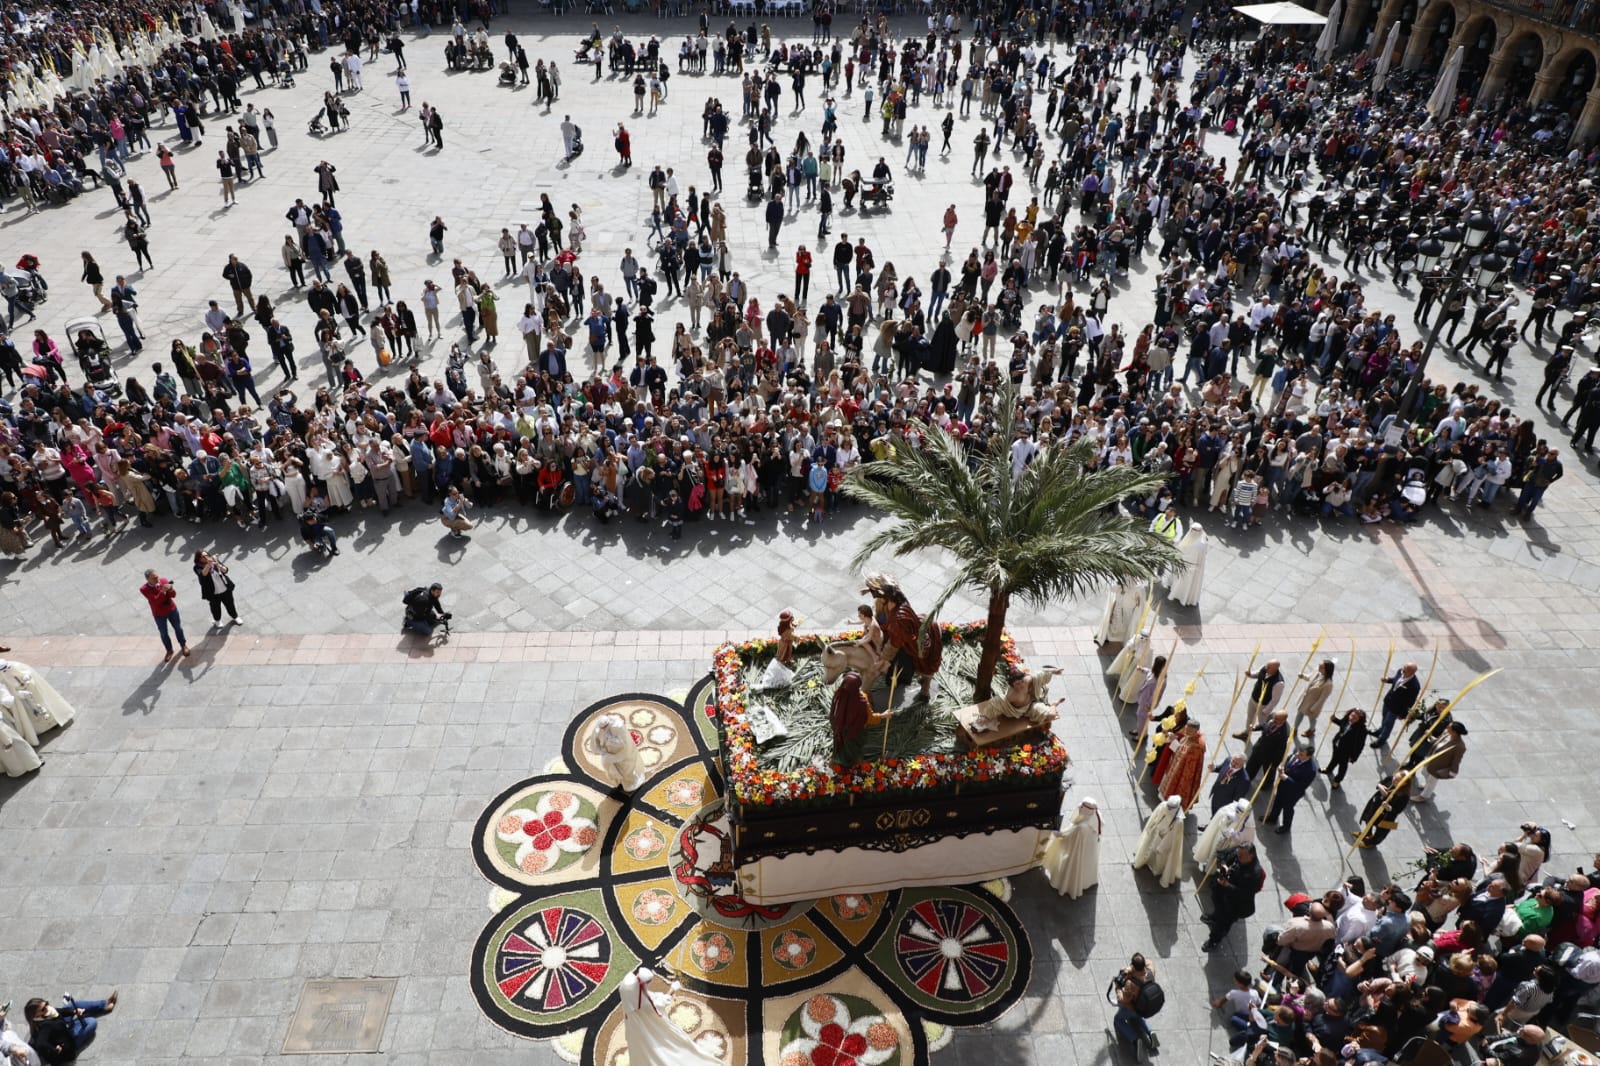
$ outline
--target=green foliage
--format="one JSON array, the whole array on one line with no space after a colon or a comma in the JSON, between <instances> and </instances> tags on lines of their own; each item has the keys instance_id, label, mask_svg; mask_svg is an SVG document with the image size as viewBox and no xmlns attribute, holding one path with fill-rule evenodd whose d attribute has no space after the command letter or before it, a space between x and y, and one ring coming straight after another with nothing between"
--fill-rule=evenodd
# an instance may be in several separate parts
<instances>
[{"instance_id":1,"label":"green foliage","mask_svg":"<svg viewBox=\"0 0 1600 1066\"><path fill-rule=\"evenodd\" d=\"M785 689L756 691L771 656L759 656L743 669L749 704L765 704L784 722L789 734L773 739L756 749L760 765L787 772L809 765L814 759L851 764L865 757L876 759L884 749L883 725L869 726L863 735L834 758L830 714L834 687L821 684L820 658L814 655L798 657L795 682ZM978 642L954 641L946 643L931 705L919 704L897 715L889 724L887 757L901 757L955 751L955 722L952 712L970 702L964 697L971 692L982 652ZM870 691L875 707L882 707L887 693L882 685ZM902 699L903 687L895 695L904 707L911 701ZM915 681L911 682L911 698L915 696Z\"/></svg>"},{"instance_id":2,"label":"green foliage","mask_svg":"<svg viewBox=\"0 0 1600 1066\"><path fill-rule=\"evenodd\" d=\"M987 449L972 459L955 436L919 421L908 431L922 438L921 449L900 442L889 459L862 464L848 474L843 491L889 515L890 523L865 543L853 561L858 569L880 550L902 557L924 550L942 549L954 555L959 566L927 614L934 618L956 591L965 587L987 602L991 596L1019 597L1034 608L1124 582L1153 579L1182 563L1172 544L1114 506L1126 498L1152 494L1166 478L1128 466L1091 469L1097 446L1090 440L1042 448L1018 476L1012 474L1010 450L1018 429L1027 425L1017 413L1015 397L1008 384L995 399L997 415Z\"/></svg>"}]
</instances>

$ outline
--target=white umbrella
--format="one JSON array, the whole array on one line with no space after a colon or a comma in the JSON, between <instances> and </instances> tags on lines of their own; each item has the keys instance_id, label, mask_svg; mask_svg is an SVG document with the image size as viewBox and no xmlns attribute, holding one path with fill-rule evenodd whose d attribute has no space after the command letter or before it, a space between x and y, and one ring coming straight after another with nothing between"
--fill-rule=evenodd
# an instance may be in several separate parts
<instances>
[{"instance_id":1,"label":"white umbrella","mask_svg":"<svg viewBox=\"0 0 1600 1066\"><path fill-rule=\"evenodd\" d=\"M1432 119L1437 119L1450 112L1454 105L1459 77L1464 60L1464 45L1457 48L1442 72L1434 89L1427 102L1426 109Z\"/></svg>"},{"instance_id":2,"label":"white umbrella","mask_svg":"<svg viewBox=\"0 0 1600 1066\"><path fill-rule=\"evenodd\" d=\"M1280 26L1304 25L1309 26L1321 26L1326 22L1326 16L1286 0L1276 2L1237 6L1234 10L1265 25Z\"/></svg>"},{"instance_id":3,"label":"white umbrella","mask_svg":"<svg viewBox=\"0 0 1600 1066\"><path fill-rule=\"evenodd\" d=\"M1335 0L1329 11L1316 45L1316 55L1320 58L1330 57L1336 48L1342 20L1343 6L1343 0Z\"/></svg>"},{"instance_id":4,"label":"white umbrella","mask_svg":"<svg viewBox=\"0 0 1600 1066\"><path fill-rule=\"evenodd\" d=\"M1373 92L1379 92L1383 87L1392 63L1394 53L1398 44L1399 24L1397 20L1391 28L1378 59L1373 79Z\"/></svg>"}]
</instances>

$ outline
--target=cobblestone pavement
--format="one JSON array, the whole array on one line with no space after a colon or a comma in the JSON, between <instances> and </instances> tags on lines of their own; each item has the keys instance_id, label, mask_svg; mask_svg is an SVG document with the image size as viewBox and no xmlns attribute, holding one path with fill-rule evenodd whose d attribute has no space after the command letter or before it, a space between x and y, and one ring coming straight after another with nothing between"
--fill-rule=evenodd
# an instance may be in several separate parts
<instances>
[{"instance_id":1,"label":"cobblestone pavement","mask_svg":"<svg viewBox=\"0 0 1600 1066\"><path fill-rule=\"evenodd\" d=\"M275 1057L304 977L386 975L401 979L379 1062L441 1064L555 1061L547 1047L503 1035L480 1016L466 982L468 951L487 914L487 889L468 858L471 824L491 795L546 764L571 713L614 691L685 692L721 638L765 630L786 605L820 628L844 623L860 583L848 564L873 522L857 511L816 529L787 518L698 528L675 544L660 529L494 511L467 544L445 540L432 512L414 503L387 519L351 515L340 524L348 550L329 563L305 556L286 522L265 535L173 524L0 564L4 641L47 674L80 710L77 725L47 739L42 773L0 786L0 884L15 903L0 955L8 997L122 989L122 1006L90 1056L96 1063L259 1063ZM1346 668L1353 638L1359 660L1346 702L1370 704L1384 657L1440 660L1433 687L1449 695L1485 668L1503 669L1465 704L1473 742L1464 773L1363 865L1370 882L1409 863L1421 839L1493 845L1529 817L1557 826L1555 867L1585 862L1600 843L1600 803L1570 789L1595 701L1586 667L1600 638L1592 597L1600 582L1592 464L1569 458L1568 473L1531 524L1447 506L1406 531L1278 520L1247 534L1218 529L1200 608L1161 606L1160 642L1178 641L1175 683L1206 667L1192 703L1214 735L1238 671L1256 646L1296 667L1320 630ZM444 109L446 149L432 153L377 63L351 106L353 131L317 140L303 131L326 79L315 62L298 89L246 94L277 112L282 143L236 209L221 209L206 147L180 156L181 190L168 194L150 157L132 165L152 197L154 271L135 276L151 346L121 372L145 377L172 335L195 336L207 298L227 299L219 273L229 251L245 259L299 336L310 319L277 266L289 203L316 191L311 169L321 157L338 165L352 249L382 249L404 298L441 267L427 263L426 221L438 212L451 226L447 251L493 276L498 229L531 217L540 192L584 205L590 236L586 256L609 285L623 245L645 246L646 174L654 161L675 166L683 186L706 180L697 116L707 95L737 104L735 81L679 76L659 116L634 119L625 82L592 83L568 62L584 19L512 21L533 57L562 63L564 98L550 114L487 75L442 73L441 36L411 42L413 97ZM1205 1006L1290 890L1332 884L1374 767L1359 767L1342 795L1318 785L1292 836L1266 838L1270 884L1258 918L1222 952L1202 957L1193 894L1159 890L1126 866L1148 801L1126 779L1127 747L1087 636L1098 602L1019 612L1013 620L1024 655L1064 665L1069 711L1058 725L1074 756L1072 796L1094 794L1107 812L1101 890L1074 904L1058 900L1037 876L1019 878L1016 902L1038 949L1028 1000L986 1033L962 1033L938 1061L1105 1062L1109 1014L1100 992L1133 949L1164 959L1163 1062L1192 1063L1224 1043ZM943 207L958 204L962 247L978 224L969 147L977 122L960 122L954 155L902 180L892 213L837 221L903 270L929 271ZM128 269L108 192L39 216L0 215L8 246L41 254L54 289L40 324L57 334L93 300L71 275L79 246L96 251L107 272ZM810 210L784 229L782 260L767 257L758 212L728 196L735 263L760 297L786 286L792 243L816 233ZM166 669L136 586L146 565L175 574L197 654ZM231 561L246 625L209 633L185 560L203 545ZM449 643L425 649L397 635L401 590L438 578L458 621ZM840 106L849 159L904 158L861 118L859 95ZM1497 394L1525 409L1540 377L1537 354L1522 346ZM1147 263L1113 302L1112 319L1137 328L1152 310ZM948 570L938 558L901 566L915 601L927 602ZM590 150L566 168L552 150L563 113L582 124ZM620 118L634 131L635 168L616 171L608 132ZM958 597L947 617L977 616L977 605ZM1443 352L1435 365L1448 377L1464 370ZM1378 282L1379 303L1401 307L1394 292ZM934 126L942 115L923 106L913 119ZM686 315L670 302L659 332ZM813 136L821 105L814 99L804 117ZM434 346L427 365L437 372L448 345ZM630 33L669 28L640 19ZM502 319L520 295L507 285Z\"/></svg>"}]
</instances>

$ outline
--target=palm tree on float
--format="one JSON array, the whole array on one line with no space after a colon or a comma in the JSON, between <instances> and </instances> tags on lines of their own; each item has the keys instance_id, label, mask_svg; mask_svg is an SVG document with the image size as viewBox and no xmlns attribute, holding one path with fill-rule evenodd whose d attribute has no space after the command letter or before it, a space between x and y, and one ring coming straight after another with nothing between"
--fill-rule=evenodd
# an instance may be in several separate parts
<instances>
[{"instance_id":1,"label":"palm tree on float","mask_svg":"<svg viewBox=\"0 0 1600 1066\"><path fill-rule=\"evenodd\" d=\"M1098 448L1088 440L1041 449L1021 472L1013 474L1011 446L1021 427L1015 392L1008 382L996 395L987 447L971 450L953 434L914 419L885 459L862 464L848 474L843 491L887 514L891 524L868 539L852 562L858 570L881 549L902 557L924 550L942 549L955 557L958 567L925 617L929 625L957 590L968 589L987 600L987 622L972 700L989 699L1002 648L1003 631L1013 597L1037 609L1063 598L1080 596L1110 585L1152 580L1183 563L1172 543L1120 510L1121 500L1155 494L1169 477L1127 465L1093 468ZM920 437L921 448L907 441Z\"/></svg>"}]
</instances>

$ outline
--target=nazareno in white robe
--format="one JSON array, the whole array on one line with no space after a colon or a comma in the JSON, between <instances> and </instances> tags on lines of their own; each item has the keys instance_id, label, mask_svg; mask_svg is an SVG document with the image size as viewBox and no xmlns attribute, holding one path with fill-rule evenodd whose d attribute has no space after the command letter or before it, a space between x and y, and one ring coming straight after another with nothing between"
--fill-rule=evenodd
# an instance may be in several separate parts
<instances>
[{"instance_id":1,"label":"nazareno in white robe","mask_svg":"<svg viewBox=\"0 0 1600 1066\"><path fill-rule=\"evenodd\" d=\"M1186 566L1182 571L1174 571L1169 587L1169 598L1180 605L1197 606L1200 600L1203 584L1206 558L1209 551L1209 542L1203 529L1196 522L1177 546Z\"/></svg>"},{"instance_id":2,"label":"nazareno in white robe","mask_svg":"<svg viewBox=\"0 0 1600 1066\"><path fill-rule=\"evenodd\" d=\"M1102 822L1097 803L1091 798L1085 798L1071 817L1067 826L1053 836L1047 845L1042 866L1046 877L1058 893L1076 899L1098 883L1098 867Z\"/></svg>"},{"instance_id":3,"label":"nazareno in white robe","mask_svg":"<svg viewBox=\"0 0 1600 1066\"><path fill-rule=\"evenodd\" d=\"M1167 887L1178 879L1182 872L1185 816L1180 796L1170 796L1154 810L1147 821L1139 839L1133 864L1134 868L1145 867L1158 877L1162 887Z\"/></svg>"}]
</instances>

